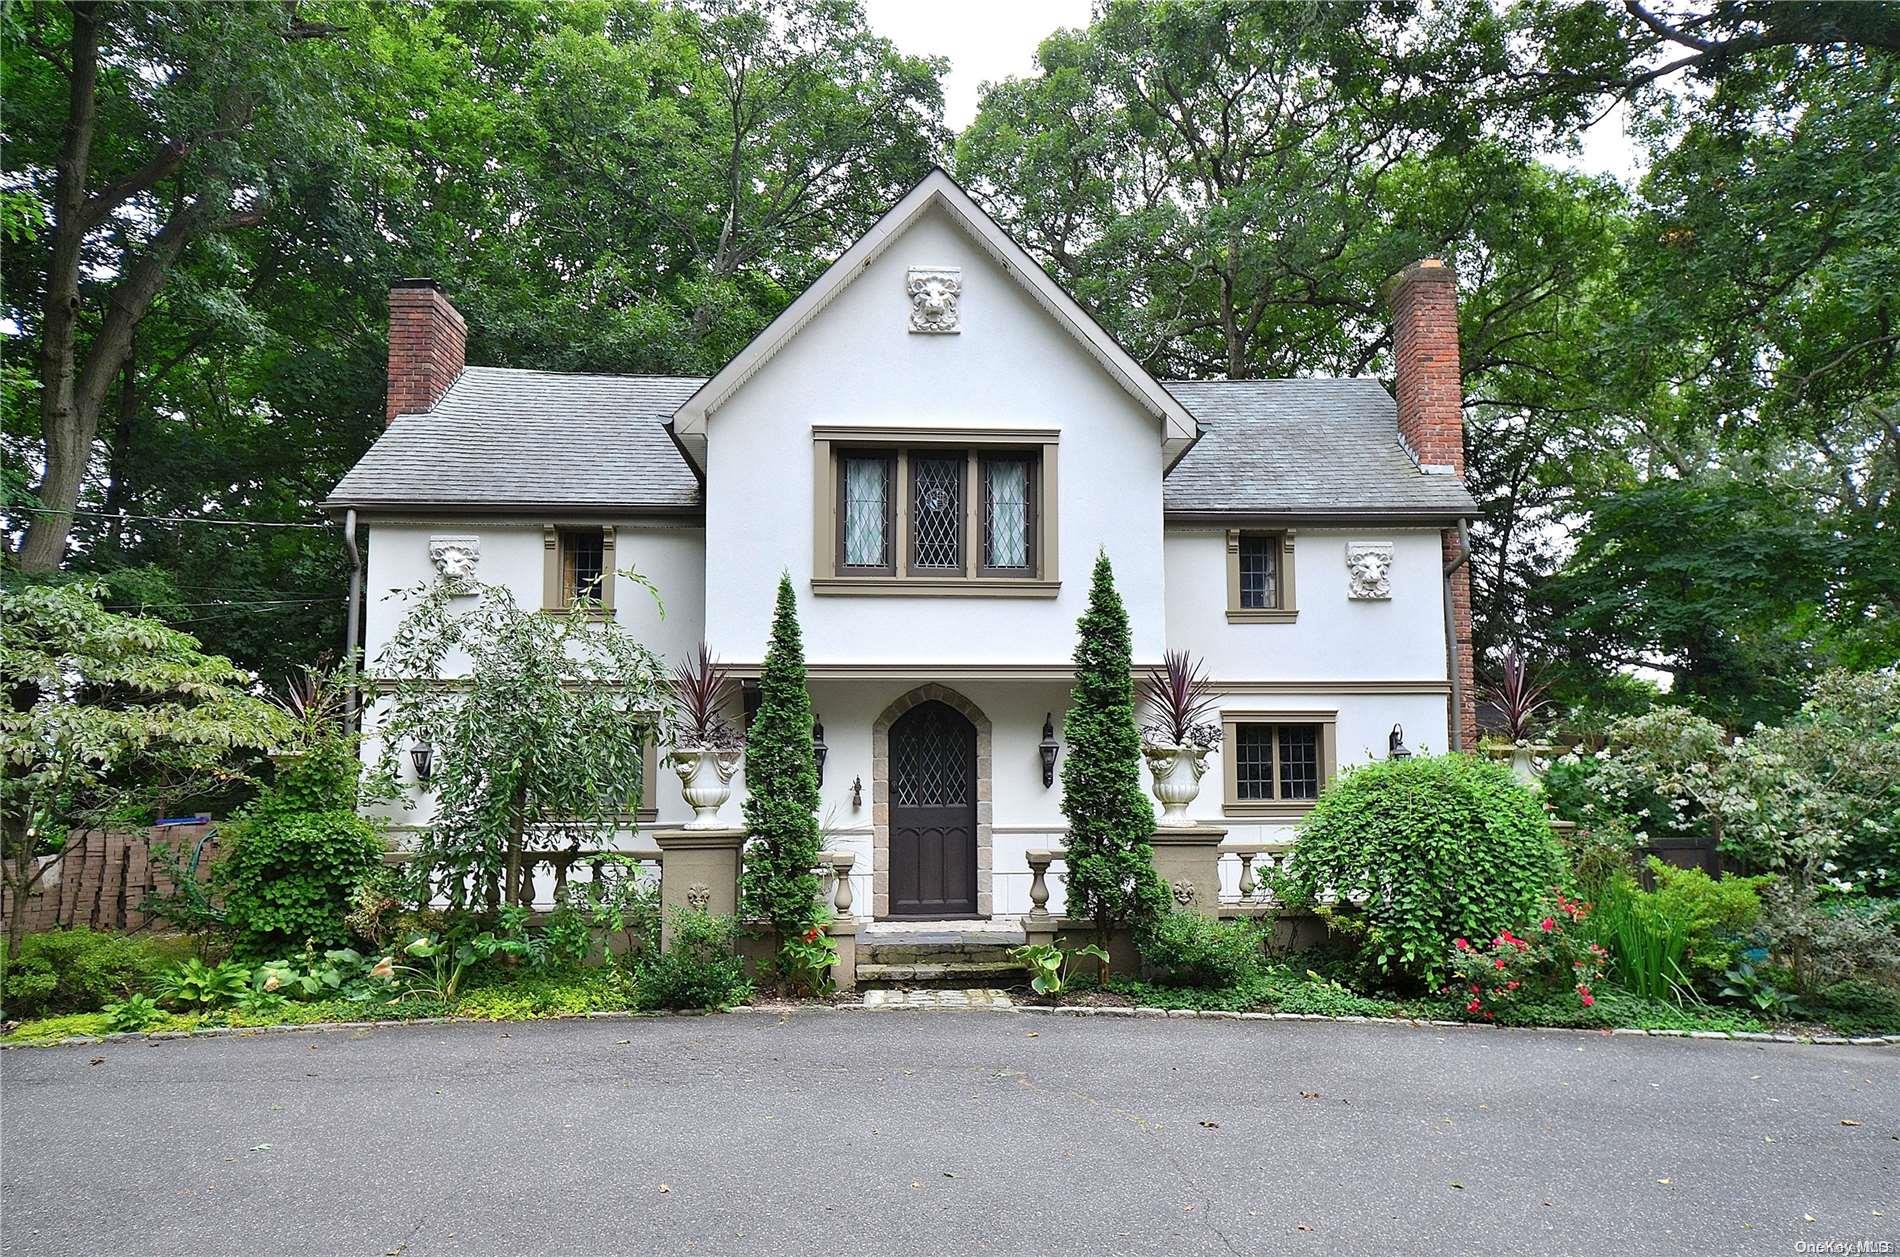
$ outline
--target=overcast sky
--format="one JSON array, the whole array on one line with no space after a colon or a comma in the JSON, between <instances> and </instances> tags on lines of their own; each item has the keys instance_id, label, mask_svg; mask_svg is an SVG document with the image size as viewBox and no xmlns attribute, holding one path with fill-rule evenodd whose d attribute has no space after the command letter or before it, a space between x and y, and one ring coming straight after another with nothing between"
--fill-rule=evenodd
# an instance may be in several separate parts
<instances>
[{"instance_id":1,"label":"overcast sky","mask_svg":"<svg viewBox=\"0 0 1900 1257\"><path fill-rule=\"evenodd\" d=\"M975 116L980 84L1033 73L1035 49L1046 36L1061 26L1086 27L1090 16L1090 0L956 0L952 3L935 3L930 0L864 0L870 25L907 54L945 56L952 64L945 83L947 124L960 132ZM1636 154L1623 129L1624 111L1620 108L1584 135L1582 158L1551 154L1555 164L1589 172L1606 172L1628 181L1636 171Z\"/></svg>"}]
</instances>

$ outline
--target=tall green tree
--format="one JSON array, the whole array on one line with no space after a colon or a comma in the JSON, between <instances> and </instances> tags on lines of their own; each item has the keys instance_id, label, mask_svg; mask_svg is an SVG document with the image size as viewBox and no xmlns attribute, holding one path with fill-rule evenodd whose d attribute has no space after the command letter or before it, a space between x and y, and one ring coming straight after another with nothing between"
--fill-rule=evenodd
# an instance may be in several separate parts
<instances>
[{"instance_id":1,"label":"tall green tree","mask_svg":"<svg viewBox=\"0 0 1900 1257\"><path fill-rule=\"evenodd\" d=\"M1093 921L1104 943L1113 924L1137 926L1168 910L1168 891L1154 866L1151 842L1156 814L1141 784L1140 736L1135 715L1131 629L1106 552L1100 553L1094 565L1087 608L1077 622L1073 688L1064 721L1065 756L1062 771L1062 807L1068 826L1065 848L1067 911L1070 916Z\"/></svg>"},{"instance_id":2,"label":"tall green tree","mask_svg":"<svg viewBox=\"0 0 1900 1257\"><path fill-rule=\"evenodd\" d=\"M45 572L60 565L108 399L132 360L140 327L188 255L266 220L294 168L327 164L348 150L354 132L329 106L335 81L321 46L335 28L293 4L204 6L75 0L11 6L6 14L4 127L9 139L8 167L20 178L14 192L36 202L45 228L13 243L6 266L9 313L35 347L38 366L32 400L43 462L33 496L43 511L28 522L15 558L23 570Z\"/></svg>"},{"instance_id":3,"label":"tall green tree","mask_svg":"<svg viewBox=\"0 0 1900 1257\"><path fill-rule=\"evenodd\" d=\"M820 796L812 734L813 722L795 594L789 575L782 575L760 679L760 702L746 739L744 818L750 837L743 864L743 910L749 918L769 920L781 943L805 932L820 921L819 882L814 870L823 841L817 814Z\"/></svg>"}]
</instances>

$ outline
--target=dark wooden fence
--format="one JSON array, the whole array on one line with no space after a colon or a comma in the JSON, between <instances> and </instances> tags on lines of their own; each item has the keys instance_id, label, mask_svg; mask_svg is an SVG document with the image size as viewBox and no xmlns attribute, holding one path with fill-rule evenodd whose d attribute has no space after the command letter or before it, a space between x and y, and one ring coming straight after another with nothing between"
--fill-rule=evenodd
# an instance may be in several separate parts
<instances>
[{"instance_id":1,"label":"dark wooden fence","mask_svg":"<svg viewBox=\"0 0 1900 1257\"><path fill-rule=\"evenodd\" d=\"M85 926L102 930L134 930L148 923L140 907L150 893L169 893L175 886L154 855L154 847L168 846L178 851L181 863L189 867L193 854L203 848L197 871L199 881L207 881L217 850L216 823L206 821L156 826L138 831L96 830L73 836L66 855L41 879L23 905L27 933L60 927ZM0 915L10 921L16 909L10 887L0 894Z\"/></svg>"}]
</instances>

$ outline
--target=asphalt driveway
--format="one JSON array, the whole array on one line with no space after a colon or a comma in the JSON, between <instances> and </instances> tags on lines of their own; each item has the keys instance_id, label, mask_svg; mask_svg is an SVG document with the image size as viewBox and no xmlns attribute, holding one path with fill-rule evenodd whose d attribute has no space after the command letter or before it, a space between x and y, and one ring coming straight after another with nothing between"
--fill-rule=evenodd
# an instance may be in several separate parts
<instances>
[{"instance_id":1,"label":"asphalt driveway","mask_svg":"<svg viewBox=\"0 0 1900 1257\"><path fill-rule=\"evenodd\" d=\"M813 1012L509 1025L453 1025L110 1044L0 1053L0 1244L8 1255L696 1253L873 1254L1334 1253L1798 1253L1797 1241L1900 1240L1900 1050L1318 1023L1090 1019L979 1012Z\"/></svg>"}]
</instances>

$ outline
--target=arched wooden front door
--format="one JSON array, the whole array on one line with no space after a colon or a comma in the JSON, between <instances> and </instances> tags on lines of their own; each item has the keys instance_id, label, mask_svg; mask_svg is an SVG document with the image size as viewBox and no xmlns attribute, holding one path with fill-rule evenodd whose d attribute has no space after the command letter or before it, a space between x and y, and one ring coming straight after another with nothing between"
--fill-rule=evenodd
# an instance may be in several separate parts
<instances>
[{"instance_id":1,"label":"arched wooden front door","mask_svg":"<svg viewBox=\"0 0 1900 1257\"><path fill-rule=\"evenodd\" d=\"M976 728L967 718L943 702L931 700L909 710L891 726L889 737L890 915L924 917L974 915L977 909Z\"/></svg>"}]
</instances>

